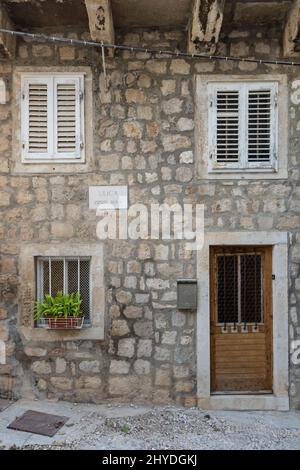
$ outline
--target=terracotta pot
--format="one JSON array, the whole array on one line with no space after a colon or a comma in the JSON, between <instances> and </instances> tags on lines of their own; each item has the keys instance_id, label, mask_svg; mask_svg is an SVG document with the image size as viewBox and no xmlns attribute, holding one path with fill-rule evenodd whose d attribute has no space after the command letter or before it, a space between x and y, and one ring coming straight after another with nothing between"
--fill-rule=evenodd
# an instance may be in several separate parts
<instances>
[{"instance_id":1,"label":"terracotta pot","mask_svg":"<svg viewBox=\"0 0 300 470\"><path fill-rule=\"evenodd\" d=\"M75 317L59 318L55 318L49 317L45 319L47 320L48 328L53 329L77 329L82 328L83 322L83 317Z\"/></svg>"}]
</instances>

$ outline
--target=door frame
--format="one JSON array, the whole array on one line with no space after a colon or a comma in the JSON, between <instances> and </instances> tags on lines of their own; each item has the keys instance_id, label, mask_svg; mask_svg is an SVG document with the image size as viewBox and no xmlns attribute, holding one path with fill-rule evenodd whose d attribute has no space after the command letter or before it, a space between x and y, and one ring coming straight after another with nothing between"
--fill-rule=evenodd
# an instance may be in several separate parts
<instances>
[{"instance_id":1,"label":"door frame","mask_svg":"<svg viewBox=\"0 0 300 470\"><path fill-rule=\"evenodd\" d=\"M289 410L288 379L288 353L289 349L288 328L288 232L205 232L203 248L197 252L198 303L197 314L197 392L198 406L204 409L269 410ZM273 246L272 261L272 273L275 277L272 287L273 321L273 393L269 395L246 395L242 394L228 395L224 394L212 395L210 383L211 379L210 333L210 246L229 246L239 245L250 246Z\"/></svg>"}]
</instances>

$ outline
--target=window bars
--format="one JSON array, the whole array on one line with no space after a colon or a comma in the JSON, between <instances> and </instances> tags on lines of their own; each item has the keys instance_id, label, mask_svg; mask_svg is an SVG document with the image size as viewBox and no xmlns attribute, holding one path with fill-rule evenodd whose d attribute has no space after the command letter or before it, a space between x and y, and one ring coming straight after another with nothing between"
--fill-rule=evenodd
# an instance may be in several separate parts
<instances>
[{"instance_id":1,"label":"window bars","mask_svg":"<svg viewBox=\"0 0 300 470\"><path fill-rule=\"evenodd\" d=\"M42 301L47 294L54 296L60 291L66 294L79 292L82 299L82 310L86 321L90 318L90 286L90 258L86 257L39 257L37 260L37 298Z\"/></svg>"}]
</instances>

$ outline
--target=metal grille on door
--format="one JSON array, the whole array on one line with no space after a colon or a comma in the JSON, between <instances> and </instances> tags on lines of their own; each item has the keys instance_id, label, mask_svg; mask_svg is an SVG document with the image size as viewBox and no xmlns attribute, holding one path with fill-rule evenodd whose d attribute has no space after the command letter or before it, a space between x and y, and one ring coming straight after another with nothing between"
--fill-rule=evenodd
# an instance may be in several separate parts
<instances>
[{"instance_id":1,"label":"metal grille on door","mask_svg":"<svg viewBox=\"0 0 300 470\"><path fill-rule=\"evenodd\" d=\"M261 254L229 254L225 253L217 255L217 315L218 323L223 325L223 332L227 332L229 326L233 332L240 330L247 331L249 327L254 331L259 331L259 324L263 322L262 283L262 259Z\"/></svg>"}]
</instances>

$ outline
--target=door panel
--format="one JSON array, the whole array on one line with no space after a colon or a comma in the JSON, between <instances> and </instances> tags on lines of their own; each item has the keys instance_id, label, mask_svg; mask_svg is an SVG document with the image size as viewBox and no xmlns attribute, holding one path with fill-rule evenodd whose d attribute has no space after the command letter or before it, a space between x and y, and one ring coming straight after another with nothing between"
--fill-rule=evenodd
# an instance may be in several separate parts
<instances>
[{"instance_id":1,"label":"door panel","mask_svg":"<svg viewBox=\"0 0 300 470\"><path fill-rule=\"evenodd\" d=\"M272 393L272 247L212 247L210 254L211 316L211 386L212 392L259 392Z\"/></svg>"}]
</instances>

